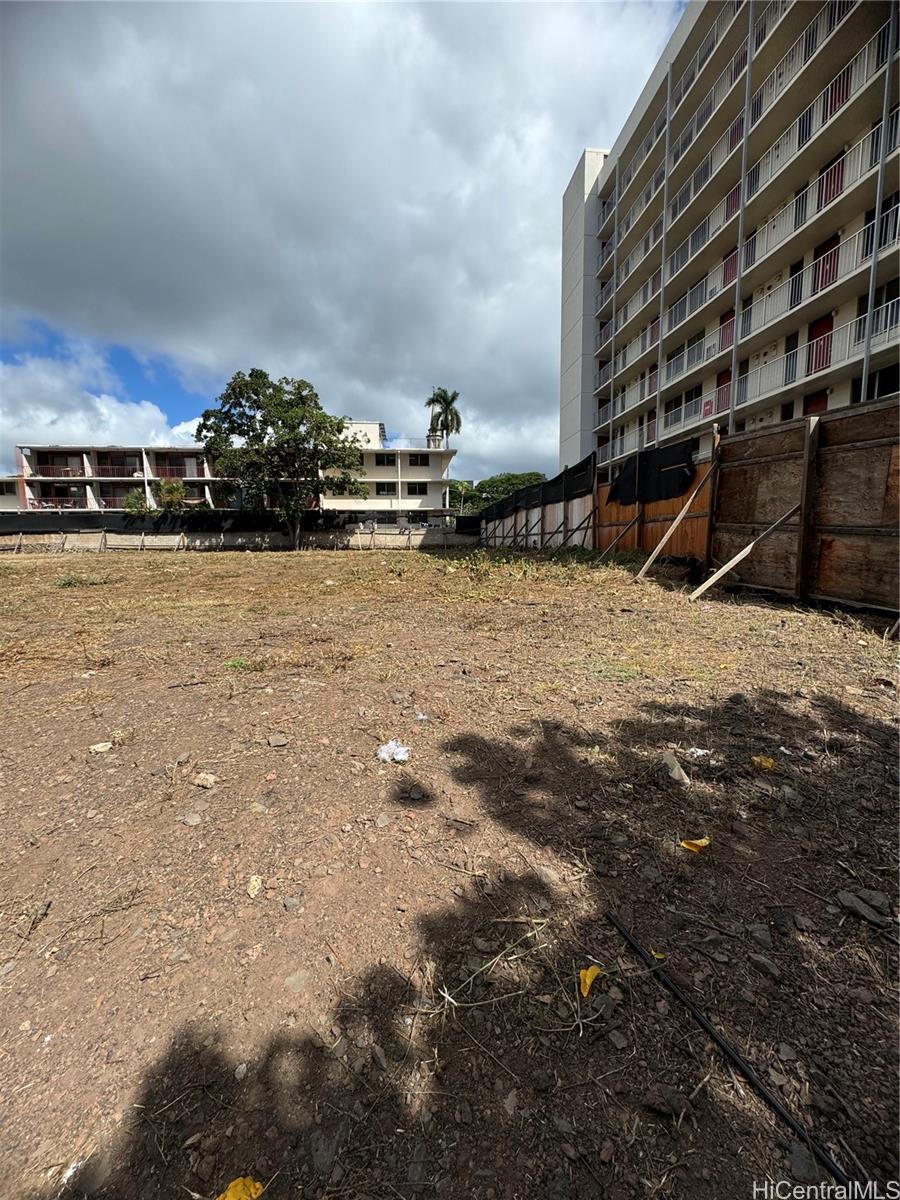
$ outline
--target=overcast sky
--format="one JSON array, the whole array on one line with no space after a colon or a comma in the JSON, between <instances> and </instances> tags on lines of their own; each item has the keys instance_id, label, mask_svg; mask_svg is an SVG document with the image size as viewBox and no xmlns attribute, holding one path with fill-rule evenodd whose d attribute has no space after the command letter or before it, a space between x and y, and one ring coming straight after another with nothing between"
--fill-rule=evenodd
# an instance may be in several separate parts
<instances>
[{"instance_id":1,"label":"overcast sky","mask_svg":"<svg viewBox=\"0 0 900 1200\"><path fill-rule=\"evenodd\" d=\"M325 5L2 3L0 214L0 465L9 469L16 442L148 442L181 436L235 370L255 367L311 380L328 411L385 422L392 432L423 435L426 399L435 385L459 390L463 427L454 474L476 479L499 470L557 470L561 196L584 145L611 146L679 16L674 2L570 5L517 4Z\"/></svg>"}]
</instances>

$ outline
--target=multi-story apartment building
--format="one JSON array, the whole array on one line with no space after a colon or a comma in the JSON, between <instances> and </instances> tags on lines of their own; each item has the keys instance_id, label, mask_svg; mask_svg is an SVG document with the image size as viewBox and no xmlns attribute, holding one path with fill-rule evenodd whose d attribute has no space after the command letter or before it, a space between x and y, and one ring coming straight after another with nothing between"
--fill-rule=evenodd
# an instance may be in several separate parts
<instances>
[{"instance_id":1,"label":"multi-story apartment building","mask_svg":"<svg viewBox=\"0 0 900 1200\"><path fill-rule=\"evenodd\" d=\"M122 510L127 496L137 488L149 509L157 507L157 484L178 479L183 485L186 506L234 507L240 504L240 496L214 473L213 465L200 447L61 446L33 445L16 447L18 509L23 510ZM327 491L327 480L323 480L322 508L358 515L361 520L426 522L441 517L448 506L449 466L456 451L446 446L438 434L419 439L388 437L382 422L351 422L349 430L362 443L360 478L367 484L369 495L362 497L340 495Z\"/></svg>"},{"instance_id":2,"label":"multi-story apartment building","mask_svg":"<svg viewBox=\"0 0 900 1200\"><path fill-rule=\"evenodd\" d=\"M701 457L711 446L713 424L731 433L898 392L898 207L897 6L888 0L691 0L612 150L586 150L563 197L560 462L567 467L596 449L599 464L612 466L644 447L695 436Z\"/></svg>"}]
</instances>

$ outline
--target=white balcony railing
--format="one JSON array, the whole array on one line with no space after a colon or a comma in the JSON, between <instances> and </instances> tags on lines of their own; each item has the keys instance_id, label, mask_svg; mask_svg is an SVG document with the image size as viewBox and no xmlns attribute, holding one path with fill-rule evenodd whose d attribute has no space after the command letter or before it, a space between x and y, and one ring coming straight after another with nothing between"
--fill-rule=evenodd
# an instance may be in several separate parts
<instances>
[{"instance_id":1,"label":"white balcony railing","mask_svg":"<svg viewBox=\"0 0 900 1200\"><path fill-rule=\"evenodd\" d=\"M855 94L859 92L887 61L889 22L881 28L752 167L746 175L746 198L749 199L772 181ZM741 202L741 184L739 181L666 259L666 278L671 279L727 224L737 215Z\"/></svg>"},{"instance_id":2,"label":"white balcony railing","mask_svg":"<svg viewBox=\"0 0 900 1200\"><path fill-rule=\"evenodd\" d=\"M670 155L670 163L673 168L680 160L720 106L741 77L747 64L747 42L746 37L727 65L675 140Z\"/></svg>"},{"instance_id":3,"label":"white balcony railing","mask_svg":"<svg viewBox=\"0 0 900 1200\"><path fill-rule=\"evenodd\" d=\"M774 399L787 389L825 374L833 368L863 358L868 317L862 316L748 372L737 379L735 389L735 408L769 398ZM732 383L724 383L698 397L691 397L690 403L672 409L662 417L665 431L684 428L730 410ZM900 300L893 300L873 312L871 347L877 349L894 344L900 324Z\"/></svg>"},{"instance_id":4,"label":"white balcony railing","mask_svg":"<svg viewBox=\"0 0 900 1200\"><path fill-rule=\"evenodd\" d=\"M618 195L619 199L623 196L631 181L646 159L664 131L667 124L666 105L664 104L653 120L652 126L620 176Z\"/></svg>"},{"instance_id":5,"label":"white balcony railing","mask_svg":"<svg viewBox=\"0 0 900 1200\"><path fill-rule=\"evenodd\" d=\"M599 314L602 308L611 300L615 286L614 278L606 281L596 294L595 307L595 314Z\"/></svg>"},{"instance_id":6,"label":"white balcony railing","mask_svg":"<svg viewBox=\"0 0 900 1200\"><path fill-rule=\"evenodd\" d=\"M666 171L664 163L661 163L654 175L648 182L639 196L620 220L618 230L618 240L617 244L621 244L637 220L647 208L664 184Z\"/></svg>"},{"instance_id":7,"label":"white balcony railing","mask_svg":"<svg viewBox=\"0 0 900 1200\"><path fill-rule=\"evenodd\" d=\"M704 338L698 338L672 355L665 363L665 385L672 383L697 367L714 359L726 351L730 350L734 343L736 323L733 316L713 333Z\"/></svg>"},{"instance_id":8,"label":"white balcony railing","mask_svg":"<svg viewBox=\"0 0 900 1200\"><path fill-rule=\"evenodd\" d=\"M661 268L658 268L652 277L644 282L640 289L633 294L622 308L617 308L614 325L616 332L630 321L639 313L660 293L662 275Z\"/></svg>"},{"instance_id":9,"label":"white balcony railing","mask_svg":"<svg viewBox=\"0 0 900 1200\"><path fill-rule=\"evenodd\" d=\"M859 0L829 0L819 10L769 75L751 97L750 108L750 128L754 127L765 113L770 109L778 98L859 2Z\"/></svg>"},{"instance_id":10,"label":"white balcony railing","mask_svg":"<svg viewBox=\"0 0 900 1200\"><path fill-rule=\"evenodd\" d=\"M618 374L641 355L658 345L660 325L659 317L645 328L620 351L615 356L613 369L615 374Z\"/></svg>"},{"instance_id":11,"label":"white balcony railing","mask_svg":"<svg viewBox=\"0 0 900 1200\"><path fill-rule=\"evenodd\" d=\"M624 260L618 267L616 274L617 287L621 287L638 266L650 253L661 240L663 233L663 219L661 216L645 234Z\"/></svg>"},{"instance_id":12,"label":"white balcony railing","mask_svg":"<svg viewBox=\"0 0 900 1200\"><path fill-rule=\"evenodd\" d=\"M723 6L713 26L678 80L673 84L671 100L673 115L712 55L715 48L722 39L743 5L743 0L729 0Z\"/></svg>"},{"instance_id":13,"label":"white balcony railing","mask_svg":"<svg viewBox=\"0 0 900 1200\"><path fill-rule=\"evenodd\" d=\"M855 273L872 258L876 222L872 221L857 233L824 253L821 257L744 309L741 314L741 339L745 338L761 330L812 297ZM883 214L879 224L878 252L897 246L900 209L894 207Z\"/></svg>"}]
</instances>

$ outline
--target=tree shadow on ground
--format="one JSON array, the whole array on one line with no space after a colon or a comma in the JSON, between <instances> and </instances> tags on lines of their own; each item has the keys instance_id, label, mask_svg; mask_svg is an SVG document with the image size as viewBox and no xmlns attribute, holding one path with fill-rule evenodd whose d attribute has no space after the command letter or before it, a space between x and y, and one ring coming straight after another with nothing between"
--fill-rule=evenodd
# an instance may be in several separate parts
<instances>
[{"instance_id":1,"label":"tree shadow on ground","mask_svg":"<svg viewBox=\"0 0 900 1200\"><path fill-rule=\"evenodd\" d=\"M482 856L467 843L454 902L419 918L416 960L406 975L380 963L346 981L325 1040L288 1012L255 1063L236 1064L212 1027L185 1028L146 1078L117 1143L75 1173L60 1194L124 1200L218 1194L233 1177L251 1173L273 1197L456 1197L465 1198L710 1197L746 1194L755 1178L823 1178L805 1151L746 1087L602 917L612 909L854 1178L896 1178L896 1042L890 990L896 982L896 924L858 919L837 901L838 893L865 892L877 909L895 865L896 730L832 698L769 692L704 708L648 703L638 716L597 728L539 722L510 725L505 736L457 735L444 744L455 781L473 793L483 819L509 838L502 855ZM585 998L578 988L578 971L594 961L602 970ZM673 749L690 786L673 781L662 755ZM704 836L711 841L699 854L683 849L679 841Z\"/></svg>"}]
</instances>

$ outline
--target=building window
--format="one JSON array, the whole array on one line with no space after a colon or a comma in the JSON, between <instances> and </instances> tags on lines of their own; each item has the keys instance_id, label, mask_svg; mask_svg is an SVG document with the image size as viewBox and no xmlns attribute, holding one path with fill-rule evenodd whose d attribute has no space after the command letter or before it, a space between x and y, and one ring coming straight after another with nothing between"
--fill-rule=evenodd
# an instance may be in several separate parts
<instances>
[{"instance_id":1,"label":"building window","mask_svg":"<svg viewBox=\"0 0 900 1200\"><path fill-rule=\"evenodd\" d=\"M430 455L427 453L411 453L409 457L409 463L410 467L430 467Z\"/></svg>"},{"instance_id":2,"label":"building window","mask_svg":"<svg viewBox=\"0 0 900 1200\"><path fill-rule=\"evenodd\" d=\"M16 495L16 486L14 482L8 481L0 481L0 495Z\"/></svg>"},{"instance_id":3,"label":"building window","mask_svg":"<svg viewBox=\"0 0 900 1200\"><path fill-rule=\"evenodd\" d=\"M376 482L375 491L375 496L396 496L397 492L397 484L394 482Z\"/></svg>"},{"instance_id":4,"label":"building window","mask_svg":"<svg viewBox=\"0 0 900 1200\"><path fill-rule=\"evenodd\" d=\"M375 453L375 467L389 467L396 466L396 454L392 453Z\"/></svg>"},{"instance_id":5,"label":"building window","mask_svg":"<svg viewBox=\"0 0 900 1200\"><path fill-rule=\"evenodd\" d=\"M410 482L406 484L407 490L408 497L420 497L427 496L428 490L428 486L426 482Z\"/></svg>"},{"instance_id":6,"label":"building window","mask_svg":"<svg viewBox=\"0 0 900 1200\"><path fill-rule=\"evenodd\" d=\"M793 419L794 415L794 401L792 400L782 404L780 411L780 421L788 421Z\"/></svg>"}]
</instances>

